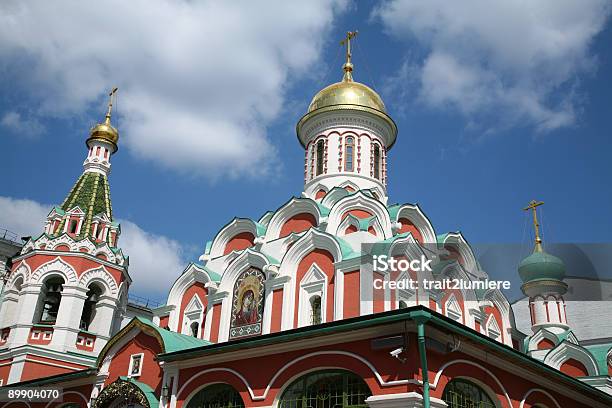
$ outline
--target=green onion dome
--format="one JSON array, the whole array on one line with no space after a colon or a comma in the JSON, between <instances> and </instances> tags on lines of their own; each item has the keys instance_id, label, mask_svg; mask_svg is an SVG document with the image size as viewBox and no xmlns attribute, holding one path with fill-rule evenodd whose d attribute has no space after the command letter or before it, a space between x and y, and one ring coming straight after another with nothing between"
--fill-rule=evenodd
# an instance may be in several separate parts
<instances>
[{"instance_id":1,"label":"green onion dome","mask_svg":"<svg viewBox=\"0 0 612 408\"><path fill-rule=\"evenodd\" d=\"M519 265L518 271L521 278L524 283L536 280L556 280L561 281L565 276L565 266L562 260L545 252L536 251L524 259Z\"/></svg>"}]
</instances>

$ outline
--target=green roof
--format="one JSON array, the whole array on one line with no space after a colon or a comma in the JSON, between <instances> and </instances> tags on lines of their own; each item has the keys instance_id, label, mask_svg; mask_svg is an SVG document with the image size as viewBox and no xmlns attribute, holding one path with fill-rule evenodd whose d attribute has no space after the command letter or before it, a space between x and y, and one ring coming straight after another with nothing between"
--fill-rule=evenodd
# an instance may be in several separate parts
<instances>
[{"instance_id":1,"label":"green roof","mask_svg":"<svg viewBox=\"0 0 612 408\"><path fill-rule=\"evenodd\" d=\"M562 260L545 252L534 252L520 262L518 269L519 274L523 282L527 282L544 279L549 280L557 280L561 281L565 276L565 266Z\"/></svg>"},{"instance_id":2,"label":"green roof","mask_svg":"<svg viewBox=\"0 0 612 408\"><path fill-rule=\"evenodd\" d=\"M104 214L112 221L112 210L110 196L110 190L108 180L106 176L100 173L94 172L84 172L79 178L60 207L64 211L68 211L78 206L85 214L85 221L77 238L81 238L87 236L91 230L91 226L93 217L100 214ZM63 220L58 226L54 234L58 235L63 230L66 220Z\"/></svg>"},{"instance_id":3,"label":"green roof","mask_svg":"<svg viewBox=\"0 0 612 408\"><path fill-rule=\"evenodd\" d=\"M135 317L134 320L138 320L139 322L152 328L162 337L164 352L168 353L178 351L199 347L211 344L213 344L207 341L161 328L149 320L141 317Z\"/></svg>"}]
</instances>

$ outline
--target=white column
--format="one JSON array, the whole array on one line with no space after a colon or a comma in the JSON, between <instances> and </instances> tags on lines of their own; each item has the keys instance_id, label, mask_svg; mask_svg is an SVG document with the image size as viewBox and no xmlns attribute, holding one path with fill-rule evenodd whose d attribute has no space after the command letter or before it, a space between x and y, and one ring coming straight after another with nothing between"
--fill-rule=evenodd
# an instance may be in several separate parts
<instances>
[{"instance_id":1,"label":"white column","mask_svg":"<svg viewBox=\"0 0 612 408\"><path fill-rule=\"evenodd\" d=\"M368 397L365 401L370 408L423 408L423 396L416 392L410 392L408 393L389 394L381 395L376 395ZM444 401L436 398L430 397L430 407L435 408L443 408L448 406Z\"/></svg>"},{"instance_id":2,"label":"white column","mask_svg":"<svg viewBox=\"0 0 612 408\"><path fill-rule=\"evenodd\" d=\"M113 327L115 313L118 308L116 300L109 297L102 296L96 305L93 320L88 331L96 334L96 339L94 347L94 352L99 353L111 336Z\"/></svg>"},{"instance_id":3,"label":"white column","mask_svg":"<svg viewBox=\"0 0 612 408\"><path fill-rule=\"evenodd\" d=\"M37 306L42 287L42 284L24 284L20 293L17 311L17 315L15 324L11 330L9 335L8 348L14 348L26 344L28 339L29 333L33 323L38 316L34 315L39 312Z\"/></svg>"},{"instance_id":4,"label":"white column","mask_svg":"<svg viewBox=\"0 0 612 408\"><path fill-rule=\"evenodd\" d=\"M84 303L86 299L87 288L83 288L79 286L64 286L60 305L51 343L51 347L60 351L66 351L74 348L76 343L78 332L79 332L80 320L82 314Z\"/></svg>"}]
</instances>

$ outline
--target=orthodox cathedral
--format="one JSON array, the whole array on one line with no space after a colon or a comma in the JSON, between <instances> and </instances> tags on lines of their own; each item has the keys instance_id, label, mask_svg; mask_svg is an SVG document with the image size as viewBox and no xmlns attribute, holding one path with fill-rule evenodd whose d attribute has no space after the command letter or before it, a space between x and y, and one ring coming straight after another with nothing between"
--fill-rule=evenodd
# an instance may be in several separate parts
<instances>
[{"instance_id":1,"label":"orthodox cathedral","mask_svg":"<svg viewBox=\"0 0 612 408\"><path fill-rule=\"evenodd\" d=\"M603 318L600 331L611 336L579 336L584 322L569 319L581 304L564 301L568 288L564 261L545 252L539 232L538 201L529 202L536 238L533 252L517 266L525 299L511 305L499 288L469 287L439 289L425 286L423 282L448 280L477 283L489 280L465 238L458 232L440 233L417 204L391 204L387 195L387 156L399 133L380 96L371 88L354 80L350 45L355 33L347 33L343 79L319 91L296 126L297 138L304 150L304 192L257 219L233 218L207 243L198 261L188 265L172 285L165 305L155 308L133 305L129 300L129 259L120 248L121 229L112 212L109 183L112 156L118 151L119 132L112 124L113 88L105 120L90 130L83 172L61 205L52 208L39 236L29 238L7 264L0 306L0 392L0 407L55 407L238 408L242 407L317 408L394 408L399 407L502 408L612 407L612 324ZM432 268L381 271L374 267L371 258L382 254L402 260L425 259ZM19 390L59 390L57 398L19 397ZM418 284L412 287L388 284L408 279Z\"/></svg>"}]
</instances>

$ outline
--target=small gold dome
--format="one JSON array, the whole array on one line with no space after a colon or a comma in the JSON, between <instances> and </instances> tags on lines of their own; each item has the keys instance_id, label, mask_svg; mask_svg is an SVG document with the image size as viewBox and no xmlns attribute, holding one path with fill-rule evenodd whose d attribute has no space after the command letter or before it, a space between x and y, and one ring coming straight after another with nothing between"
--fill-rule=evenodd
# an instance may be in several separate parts
<instances>
[{"instance_id":1,"label":"small gold dome","mask_svg":"<svg viewBox=\"0 0 612 408\"><path fill-rule=\"evenodd\" d=\"M380 96L373 90L369 87L361 83L345 79L339 82L329 85L317 93L310 104L308 109L308 113L321 108L336 105L355 105L368 107L377 110L386 114L386 108Z\"/></svg>"},{"instance_id":2,"label":"small gold dome","mask_svg":"<svg viewBox=\"0 0 612 408\"><path fill-rule=\"evenodd\" d=\"M118 151L118 144L119 134L117 129L111 125L112 99L119 88L114 87L109 94L109 99L108 110L106 114L104 123L100 123L91 128L89 137L86 141L87 147L91 141L98 140L109 143L114 147L114 151Z\"/></svg>"},{"instance_id":3,"label":"small gold dome","mask_svg":"<svg viewBox=\"0 0 612 408\"><path fill-rule=\"evenodd\" d=\"M91 129L89 138L87 139L87 143L94 140L99 140L111 143L116 151L118 148L118 143L119 135L117 129L113 127L110 123L106 123L98 124Z\"/></svg>"}]
</instances>

